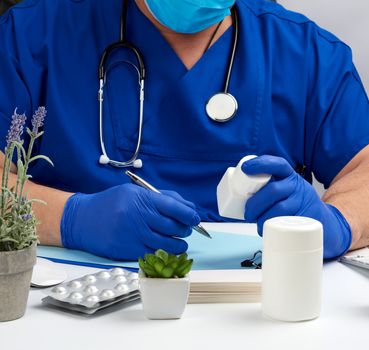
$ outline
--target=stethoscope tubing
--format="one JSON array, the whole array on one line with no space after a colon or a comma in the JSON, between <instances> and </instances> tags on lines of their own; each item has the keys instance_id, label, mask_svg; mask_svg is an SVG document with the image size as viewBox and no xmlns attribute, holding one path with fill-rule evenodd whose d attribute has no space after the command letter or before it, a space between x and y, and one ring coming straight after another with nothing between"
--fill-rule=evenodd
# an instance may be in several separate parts
<instances>
[{"instance_id":1,"label":"stethoscope tubing","mask_svg":"<svg viewBox=\"0 0 369 350\"><path fill-rule=\"evenodd\" d=\"M100 157L100 164L108 164L114 167L121 168L132 167L142 167L142 162L138 158L142 141L144 110L145 85L146 73L143 56L138 48L126 40L126 27L128 7L128 0L123 0L120 27L120 37L119 41L113 43L105 49L100 59L98 72L99 88L98 94L99 108L99 129L100 147L102 153ZM140 89L139 98L139 111L138 136L136 148L131 158L126 162L111 160L108 156L104 141L103 122L104 118L103 113L104 87L106 83L107 73L105 68L109 57L113 51L122 48L129 49L135 56L139 67L129 62L125 62L132 65L137 70ZM209 115L210 118L218 122L224 122L233 118L237 110L237 100L228 92L230 80L234 64L238 41L239 33L239 26L237 10L234 6L232 9L232 15L234 26L233 44L226 77L223 94L234 100L234 112L229 118L221 119L214 118Z\"/></svg>"}]
</instances>

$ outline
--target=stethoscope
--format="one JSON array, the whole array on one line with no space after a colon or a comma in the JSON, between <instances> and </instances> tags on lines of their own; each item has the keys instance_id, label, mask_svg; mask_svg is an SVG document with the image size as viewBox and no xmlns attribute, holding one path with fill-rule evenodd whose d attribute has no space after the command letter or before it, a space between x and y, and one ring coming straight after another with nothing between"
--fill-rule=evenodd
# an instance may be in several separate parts
<instances>
[{"instance_id":1,"label":"stethoscope","mask_svg":"<svg viewBox=\"0 0 369 350\"><path fill-rule=\"evenodd\" d=\"M144 97L145 91L144 86L146 75L144 60L138 48L126 40L126 29L128 6L128 0L123 0L122 9L120 31L120 40L109 45L104 51L100 59L98 75L99 77L99 87L98 95L99 107L99 131L101 151L102 153L98 163L105 165L109 164L114 167L123 168L129 167L140 168L143 166L142 160L138 158L140 150L142 138L144 107ZM127 161L118 161L110 159L108 155L105 147L103 131L103 111L104 89L107 79L107 74L111 67L107 71L105 68L108 59L112 52L120 48L128 49L134 54L138 65L128 61L120 61L115 63L113 67L124 62L134 68L138 76L138 82L140 90L139 95L139 113L138 136L136 148L131 158ZM236 115L238 108L238 104L236 99L228 90L237 47L239 31L238 15L234 5L232 9L232 15L234 28L232 52L230 57L225 84L223 91L212 96L208 101L206 105L206 113L211 120L222 123L230 120Z\"/></svg>"}]
</instances>

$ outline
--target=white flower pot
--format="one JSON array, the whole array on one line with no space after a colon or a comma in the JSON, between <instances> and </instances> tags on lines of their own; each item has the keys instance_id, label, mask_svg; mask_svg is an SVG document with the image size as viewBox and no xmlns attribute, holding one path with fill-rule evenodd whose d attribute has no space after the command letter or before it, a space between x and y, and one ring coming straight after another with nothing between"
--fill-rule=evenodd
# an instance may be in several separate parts
<instances>
[{"instance_id":1,"label":"white flower pot","mask_svg":"<svg viewBox=\"0 0 369 350\"><path fill-rule=\"evenodd\" d=\"M181 278L163 279L165 278L148 278L140 269L139 274L139 288L145 316L150 319L177 319L181 318L187 303L190 289L190 281L188 276Z\"/></svg>"}]
</instances>

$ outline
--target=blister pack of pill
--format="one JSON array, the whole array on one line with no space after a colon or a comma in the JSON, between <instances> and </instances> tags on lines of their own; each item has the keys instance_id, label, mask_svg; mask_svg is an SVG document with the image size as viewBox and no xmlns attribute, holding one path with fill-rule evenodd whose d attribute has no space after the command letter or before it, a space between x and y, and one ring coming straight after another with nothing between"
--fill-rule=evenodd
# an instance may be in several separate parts
<instances>
[{"instance_id":1,"label":"blister pack of pill","mask_svg":"<svg viewBox=\"0 0 369 350\"><path fill-rule=\"evenodd\" d=\"M109 270L102 270L94 274L86 275L80 278L69 281L52 288L47 297L41 300L46 304L64 308L68 310L80 312L87 314L92 314L99 310L106 308L117 303L128 303L139 299L138 282L138 274L121 268L114 268Z\"/></svg>"}]
</instances>

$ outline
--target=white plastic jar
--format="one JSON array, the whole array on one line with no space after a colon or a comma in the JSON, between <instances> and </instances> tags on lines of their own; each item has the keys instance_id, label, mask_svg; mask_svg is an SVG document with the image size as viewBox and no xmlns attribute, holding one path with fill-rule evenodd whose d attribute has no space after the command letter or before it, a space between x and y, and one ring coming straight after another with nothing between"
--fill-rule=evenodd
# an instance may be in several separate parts
<instances>
[{"instance_id":1,"label":"white plastic jar","mask_svg":"<svg viewBox=\"0 0 369 350\"><path fill-rule=\"evenodd\" d=\"M321 308L322 280L323 254L323 225L318 221L311 218L292 216L274 218L265 222L263 229L262 292L262 310L265 315L274 319L293 322L309 320L319 317Z\"/></svg>"}]
</instances>

